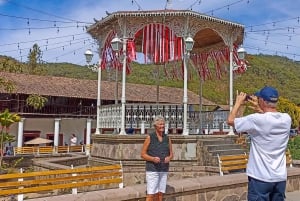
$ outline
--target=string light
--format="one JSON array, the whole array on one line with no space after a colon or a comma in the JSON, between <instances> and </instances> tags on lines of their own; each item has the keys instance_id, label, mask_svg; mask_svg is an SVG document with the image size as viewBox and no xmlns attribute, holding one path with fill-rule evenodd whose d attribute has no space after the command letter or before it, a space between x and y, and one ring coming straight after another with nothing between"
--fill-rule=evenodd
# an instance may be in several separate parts
<instances>
[{"instance_id":1,"label":"string light","mask_svg":"<svg viewBox=\"0 0 300 201\"><path fill-rule=\"evenodd\" d=\"M236 4L243 2L245 0L239 0L237 1L236 1L230 4L225 5L221 7L211 10L210 10L206 12L203 13L207 14L212 13L212 14L216 11L221 10L225 8L228 10L230 9L228 8Z\"/></svg>"},{"instance_id":2,"label":"string light","mask_svg":"<svg viewBox=\"0 0 300 201\"><path fill-rule=\"evenodd\" d=\"M132 1L132 5L135 4L137 5L139 11L143 10L141 6L140 6L136 0L132 0L131 3Z\"/></svg>"},{"instance_id":3,"label":"string light","mask_svg":"<svg viewBox=\"0 0 300 201\"><path fill-rule=\"evenodd\" d=\"M55 29L59 28L64 29L73 28L77 28L77 26L61 26L59 27L30 27L31 30L38 30L51 29ZM26 30L29 28L0 28L1 31L15 31L22 30ZM82 26L84 30L85 27L86 26Z\"/></svg>"},{"instance_id":4,"label":"string light","mask_svg":"<svg viewBox=\"0 0 300 201\"><path fill-rule=\"evenodd\" d=\"M196 0L185 10L193 10L193 6L197 4L200 5L202 1L200 0Z\"/></svg>"},{"instance_id":5,"label":"string light","mask_svg":"<svg viewBox=\"0 0 300 201\"><path fill-rule=\"evenodd\" d=\"M76 21L74 20L70 21L54 20L56 21L46 19L32 18L24 17L13 15L9 15L1 13L0 12L0 16L5 17L13 18L21 20L26 20L27 22L28 27L30 25L30 21L34 21L45 22L53 23L54 25L58 22L62 24L72 24L76 23L77 25L80 24L93 24L90 22L85 22L76 20Z\"/></svg>"}]
</instances>

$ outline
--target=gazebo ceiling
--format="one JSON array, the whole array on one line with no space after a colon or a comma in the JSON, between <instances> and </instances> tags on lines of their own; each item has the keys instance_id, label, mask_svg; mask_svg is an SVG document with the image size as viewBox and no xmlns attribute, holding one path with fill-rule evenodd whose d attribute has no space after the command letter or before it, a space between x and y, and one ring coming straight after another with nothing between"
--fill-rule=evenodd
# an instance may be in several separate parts
<instances>
[{"instance_id":1,"label":"gazebo ceiling","mask_svg":"<svg viewBox=\"0 0 300 201\"><path fill-rule=\"evenodd\" d=\"M214 31L211 29L207 28L207 29L200 30L194 37L194 41L195 41L194 45L196 49L202 49L206 47L216 46L216 45L220 44L220 43L224 45L223 39Z\"/></svg>"}]
</instances>

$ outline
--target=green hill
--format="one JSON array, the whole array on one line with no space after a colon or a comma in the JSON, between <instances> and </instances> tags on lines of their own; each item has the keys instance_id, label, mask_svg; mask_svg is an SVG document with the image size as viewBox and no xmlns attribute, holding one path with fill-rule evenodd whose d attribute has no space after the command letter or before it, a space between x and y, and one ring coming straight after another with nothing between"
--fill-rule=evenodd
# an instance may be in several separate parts
<instances>
[{"instance_id":1,"label":"green hill","mask_svg":"<svg viewBox=\"0 0 300 201\"><path fill-rule=\"evenodd\" d=\"M234 90L244 91L248 93L253 93L266 84L277 88L282 96L299 105L300 103L300 63L291 60L280 56L260 55L248 55L247 59L249 62L250 66L244 74L234 76ZM158 83L161 85L173 87L183 87L183 80L179 79L171 79L166 76L162 65L146 65L135 63L131 64L132 71L126 78L126 82L135 83L155 85ZM214 77L210 80L203 81L203 96L208 99L220 104L228 104L229 96L229 74L228 72L223 75L221 79ZM97 79L97 74L86 67L67 63L48 63L43 65L48 75L70 77L84 79ZM200 82L198 77L195 73L195 71L192 71L192 77L188 82L188 89L198 94L199 94L200 88ZM115 72L113 71L104 70L102 80L115 80ZM159 69L159 80L158 82L153 72L158 70ZM118 80L121 81L121 71L118 74ZM179 63L177 68L181 68ZM0 68L1 66L1 58L0 60Z\"/></svg>"}]
</instances>

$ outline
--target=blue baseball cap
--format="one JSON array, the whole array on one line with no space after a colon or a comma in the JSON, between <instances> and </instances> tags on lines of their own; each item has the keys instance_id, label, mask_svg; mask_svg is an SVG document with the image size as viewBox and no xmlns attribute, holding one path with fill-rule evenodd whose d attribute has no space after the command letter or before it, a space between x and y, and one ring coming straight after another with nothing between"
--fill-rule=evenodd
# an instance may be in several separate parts
<instances>
[{"instance_id":1,"label":"blue baseball cap","mask_svg":"<svg viewBox=\"0 0 300 201\"><path fill-rule=\"evenodd\" d=\"M259 91L254 94L256 96L261 98L266 101L270 102L274 102L274 103L278 101L279 96L278 92L275 88L268 86L267 86L263 88Z\"/></svg>"}]
</instances>

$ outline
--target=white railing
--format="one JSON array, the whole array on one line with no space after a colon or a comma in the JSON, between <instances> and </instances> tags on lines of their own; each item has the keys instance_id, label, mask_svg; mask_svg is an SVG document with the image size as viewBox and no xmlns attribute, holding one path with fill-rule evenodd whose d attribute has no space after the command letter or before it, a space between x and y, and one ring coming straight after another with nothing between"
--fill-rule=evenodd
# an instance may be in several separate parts
<instances>
[{"instance_id":1,"label":"white railing","mask_svg":"<svg viewBox=\"0 0 300 201\"><path fill-rule=\"evenodd\" d=\"M145 129L152 128L152 122L155 116L160 115L164 117L167 123L169 128L179 129L183 129L183 105L165 104L125 104L125 128L135 128L140 129L143 125ZM228 115L228 111L216 111L204 111L200 113L199 111L188 111L188 120L189 130L195 130L201 128L206 129L225 129L229 126L225 123ZM121 120L121 105L107 105L101 106L100 113L100 128L120 128ZM200 121L203 125L200 127Z\"/></svg>"}]
</instances>

